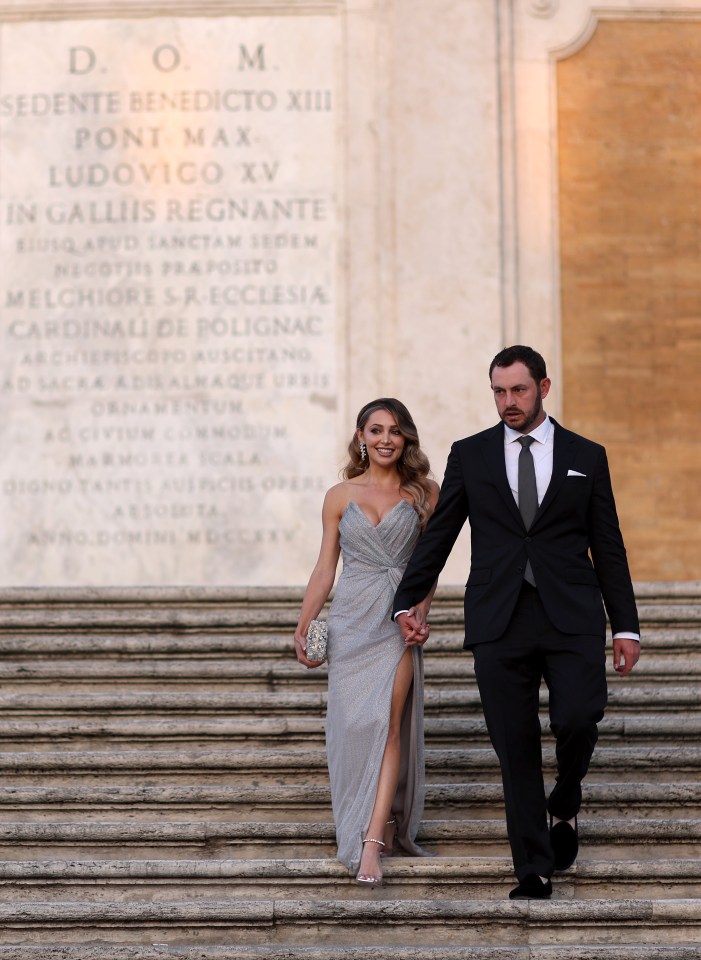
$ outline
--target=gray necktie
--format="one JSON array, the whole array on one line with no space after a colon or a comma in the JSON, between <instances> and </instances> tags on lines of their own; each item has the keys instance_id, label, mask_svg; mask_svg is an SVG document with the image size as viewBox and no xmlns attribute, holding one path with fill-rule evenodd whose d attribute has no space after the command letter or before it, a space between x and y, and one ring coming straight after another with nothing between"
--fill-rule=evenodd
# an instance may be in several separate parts
<instances>
[{"instance_id":1,"label":"gray necktie","mask_svg":"<svg viewBox=\"0 0 701 960\"><path fill-rule=\"evenodd\" d=\"M532 436L517 438L522 448L519 455L518 466L518 504L526 529L530 528L538 508L538 501L536 479L534 462L530 447L534 440ZM534 587L535 581L530 561L527 562L524 579Z\"/></svg>"}]
</instances>

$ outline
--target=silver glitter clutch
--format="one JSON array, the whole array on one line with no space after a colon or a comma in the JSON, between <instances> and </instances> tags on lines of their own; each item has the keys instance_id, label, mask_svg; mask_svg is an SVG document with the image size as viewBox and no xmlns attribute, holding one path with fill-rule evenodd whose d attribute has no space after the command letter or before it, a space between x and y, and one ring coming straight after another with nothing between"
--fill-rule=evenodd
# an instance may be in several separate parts
<instances>
[{"instance_id":1,"label":"silver glitter clutch","mask_svg":"<svg viewBox=\"0 0 701 960\"><path fill-rule=\"evenodd\" d=\"M327 656L328 627L326 621L312 620L309 625L307 637L306 657L309 661L316 662L320 662L325 660Z\"/></svg>"}]
</instances>

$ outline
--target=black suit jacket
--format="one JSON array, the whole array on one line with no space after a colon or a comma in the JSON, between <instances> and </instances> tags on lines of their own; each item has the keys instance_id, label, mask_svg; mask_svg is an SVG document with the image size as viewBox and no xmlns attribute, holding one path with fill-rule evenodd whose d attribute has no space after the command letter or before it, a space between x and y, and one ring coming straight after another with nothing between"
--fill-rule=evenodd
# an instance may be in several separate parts
<instances>
[{"instance_id":1,"label":"black suit jacket","mask_svg":"<svg viewBox=\"0 0 701 960\"><path fill-rule=\"evenodd\" d=\"M605 632L604 602L614 632L639 632L636 604L612 490L606 452L602 446L568 431L552 420L554 432L553 468L551 481L530 528L527 532L506 477L503 423L453 444L437 506L410 560L395 596L394 611L407 609L425 597L444 566L462 526L469 516L472 543L471 568L465 591L465 647L499 638L507 627L521 588L526 560L530 560L542 602L553 625L564 633L603 636ZM584 476L567 475L571 469Z\"/></svg>"}]
</instances>

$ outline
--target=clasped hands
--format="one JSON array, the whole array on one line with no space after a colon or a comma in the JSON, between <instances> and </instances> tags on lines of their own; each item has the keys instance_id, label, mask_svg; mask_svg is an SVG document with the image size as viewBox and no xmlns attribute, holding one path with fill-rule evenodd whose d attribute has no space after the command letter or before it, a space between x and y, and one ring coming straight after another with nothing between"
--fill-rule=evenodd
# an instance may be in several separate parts
<instances>
[{"instance_id":1,"label":"clasped hands","mask_svg":"<svg viewBox=\"0 0 701 960\"><path fill-rule=\"evenodd\" d=\"M397 615L396 620L401 630L406 645L410 646L414 645L419 646L423 646L429 636L430 630L430 626L426 619L426 612L420 607L412 607L407 611Z\"/></svg>"}]
</instances>

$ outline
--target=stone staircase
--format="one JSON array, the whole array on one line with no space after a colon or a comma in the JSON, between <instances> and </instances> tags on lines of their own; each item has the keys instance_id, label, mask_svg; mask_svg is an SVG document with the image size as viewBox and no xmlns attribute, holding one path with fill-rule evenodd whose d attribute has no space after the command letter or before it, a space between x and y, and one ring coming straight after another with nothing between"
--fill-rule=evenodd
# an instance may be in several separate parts
<instances>
[{"instance_id":1,"label":"stone staircase","mask_svg":"<svg viewBox=\"0 0 701 960\"><path fill-rule=\"evenodd\" d=\"M47 590L3 589L0 595L0 960L291 960L463 960L700 960L701 940L701 584L644 584L637 587L644 632L644 656L632 677L622 680L611 671L610 704L585 790L579 861L572 870L556 876L551 902L510 902L506 896L514 881L504 826L498 768L485 733L469 655L462 652L462 601L458 591L442 590L432 612L433 633L426 655L427 800L421 840L436 855L425 859L393 858L386 861L387 886L375 891L359 887L336 860L323 741L325 668L306 672L292 657L292 634L301 597L297 590ZM544 723L544 764L553 771L552 743Z\"/></svg>"}]
</instances>

